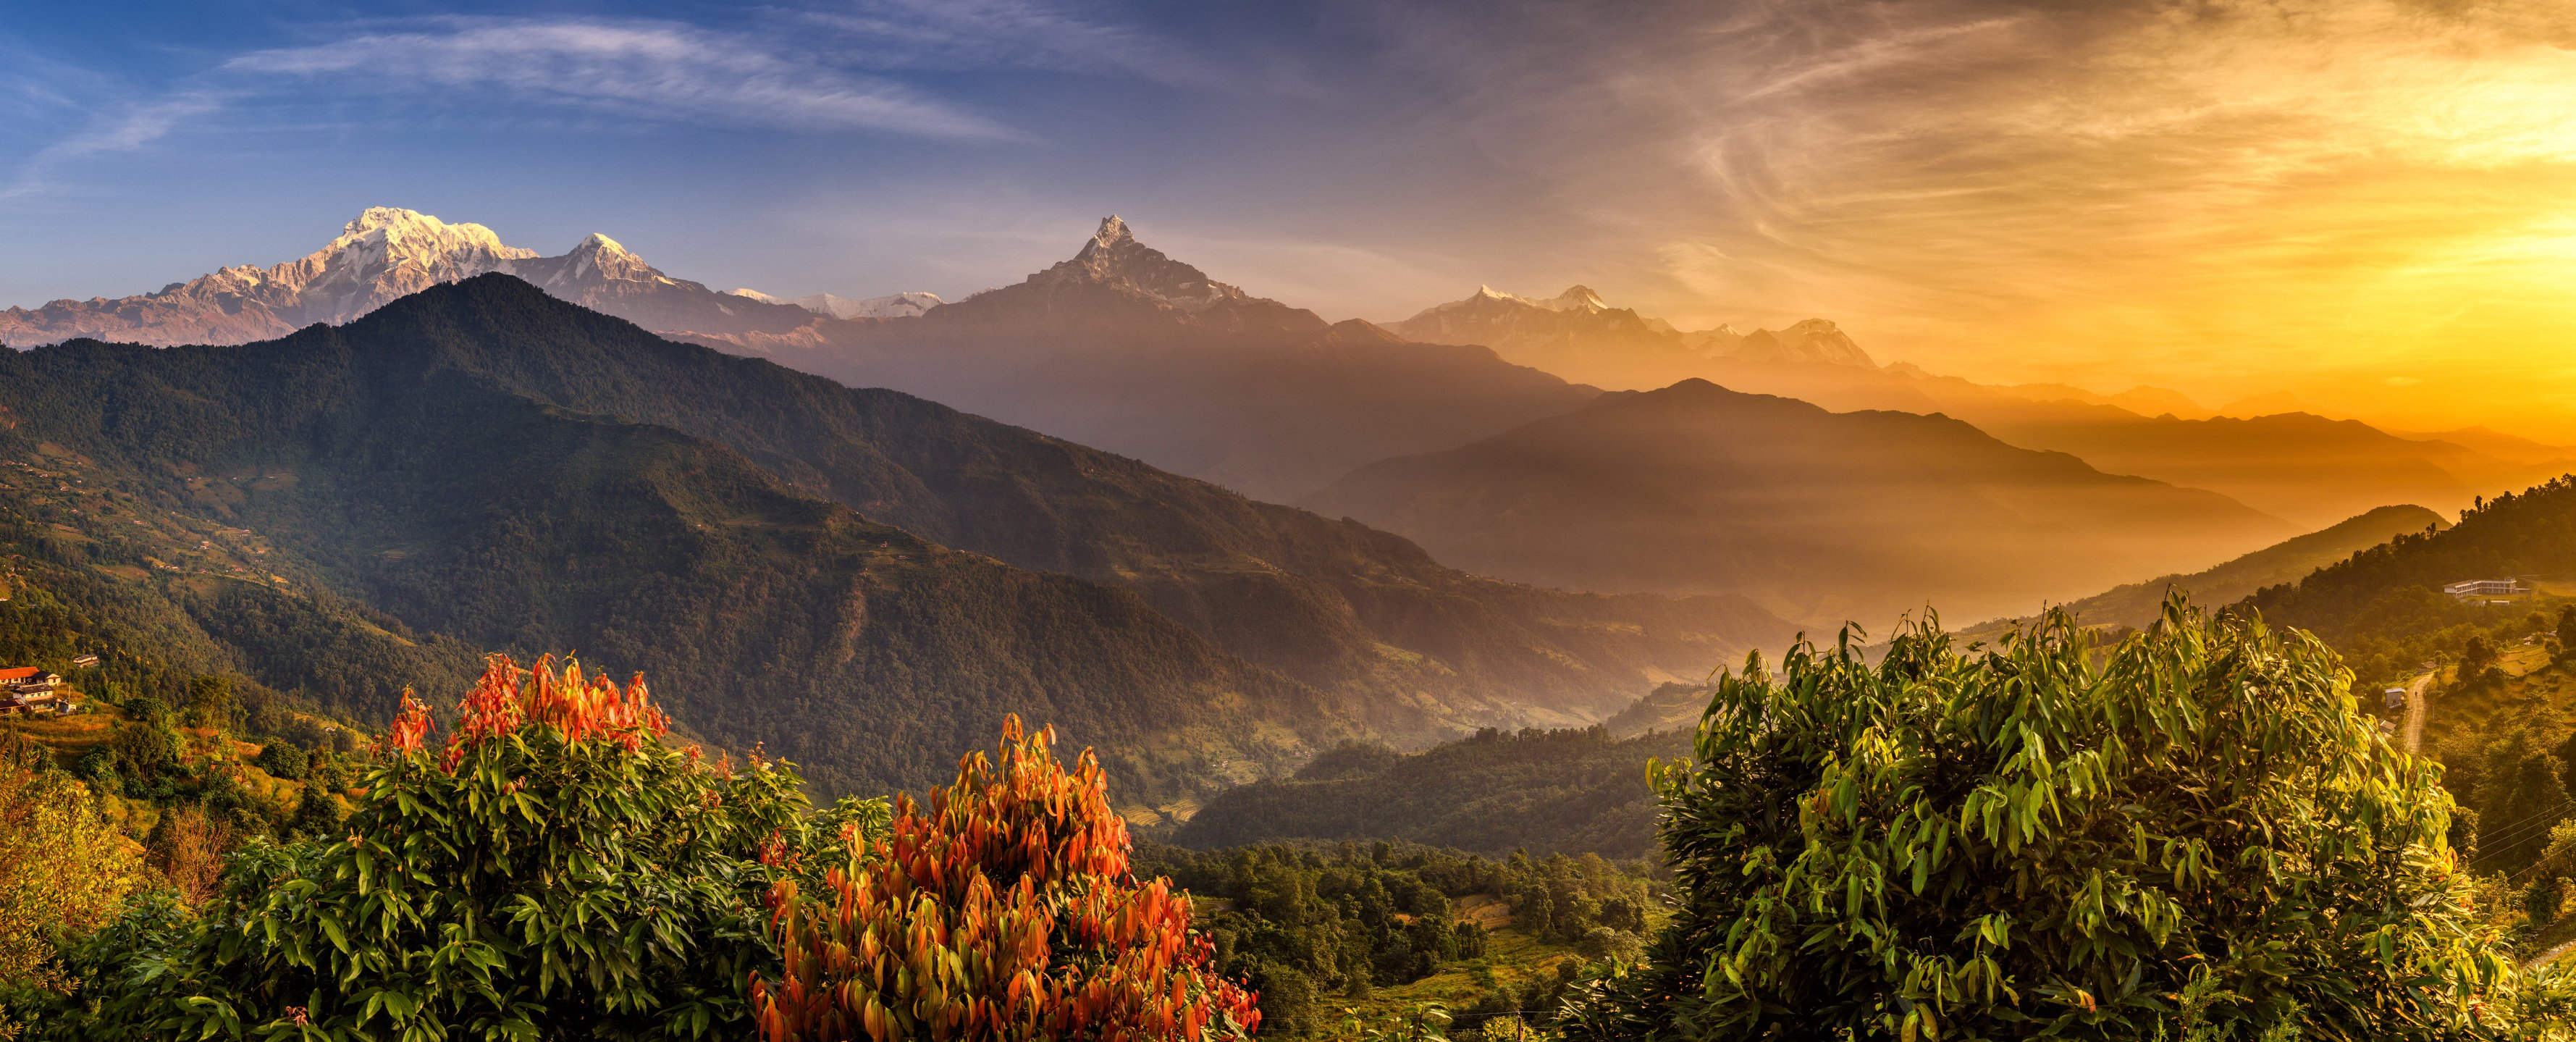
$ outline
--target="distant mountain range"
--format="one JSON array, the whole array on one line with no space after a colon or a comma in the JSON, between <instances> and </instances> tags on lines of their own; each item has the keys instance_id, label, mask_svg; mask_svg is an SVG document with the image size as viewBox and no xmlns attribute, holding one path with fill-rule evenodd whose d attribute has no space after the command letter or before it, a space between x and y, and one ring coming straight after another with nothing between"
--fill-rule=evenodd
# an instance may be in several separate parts
<instances>
[{"instance_id":1,"label":"distant mountain range","mask_svg":"<svg viewBox=\"0 0 2576 1042\"><path fill-rule=\"evenodd\" d=\"M783 299L750 288L734 288L724 293L770 303L794 305L814 313L840 319L892 318L915 317L945 302L936 295L925 292L907 292L872 298L852 299L826 293Z\"/></svg>"},{"instance_id":2,"label":"distant mountain range","mask_svg":"<svg viewBox=\"0 0 2576 1042\"><path fill-rule=\"evenodd\" d=\"M1070 259L1008 286L934 308L916 320L832 323L792 336L688 337L731 350L750 351L854 385L889 387L1126 455L1276 502L1310 492L1353 468L1392 456L1445 448L1587 403L1599 391L1502 360L1486 348L1412 343L1367 322L1327 323L1316 315L1218 281L1138 241L1124 222L1113 216Z\"/></svg>"},{"instance_id":3,"label":"distant mountain range","mask_svg":"<svg viewBox=\"0 0 2576 1042\"><path fill-rule=\"evenodd\" d=\"M1681 330L1576 286L1548 299L1486 289L1383 328L1360 320L1337 323L1229 284L1140 242L1122 219L1109 217L1072 257L1014 284L949 303L920 292L857 301L824 294L787 301L749 289L720 293L664 274L601 235L556 258L505 245L487 229L390 208L365 212L322 252L271 268L231 268L147 295L0 312L0 336L16 344L83 334L148 343L239 342L360 315L414 289L483 272L515 273L560 298L625 318L664 336L767 358L848 384L898 389L1275 501L1297 501L1381 461L1451 450L1587 406L1605 386L1654 390L1688 378L1809 401L1831 411L1895 411L1960 419L2014 447L2071 453L2101 471L2216 492L2301 527L2320 528L2390 502L2454 509L2478 495L2576 468L2576 453L2484 431L2407 436L2302 413L2223 417L2174 392L2145 387L2109 396L2057 385L1989 386L1876 359L1828 320L1807 320L1779 330ZM2156 565L2163 572L2211 563L2185 558Z\"/></svg>"},{"instance_id":4,"label":"distant mountain range","mask_svg":"<svg viewBox=\"0 0 2576 1042\"><path fill-rule=\"evenodd\" d=\"M1736 392L1694 379L1657 391L1612 393L1581 409L1455 449L1373 464L1301 503L1408 535L1442 558L1486 573L1543 585L1621 591L1746 593L1784 616L1824 626L1854 618L1880 627L1899 612L1933 606L1954 617L1994 614L2151 575L2205 566L2292 535L2296 528L2215 493L2104 473L2071 456L2012 447L1954 418L1890 412L1832 413L1804 401Z\"/></svg>"},{"instance_id":5,"label":"distant mountain range","mask_svg":"<svg viewBox=\"0 0 2576 1042\"><path fill-rule=\"evenodd\" d=\"M1386 329L1411 341L1491 347L1506 360L1611 389L1648 389L1710 374L1712 363L1807 363L1875 370L1877 364L1831 321L1808 319L1779 331L1761 330L1745 335L1728 327L1688 332L1628 309L1609 307L1592 289L1577 284L1553 298L1533 299L1482 287L1468 298L1431 307Z\"/></svg>"},{"instance_id":6,"label":"distant mountain range","mask_svg":"<svg viewBox=\"0 0 2576 1042\"><path fill-rule=\"evenodd\" d=\"M1256 775L1346 736L1417 743L1477 725L1573 724L1612 712L1644 685L1704 671L1787 628L1741 598L1618 597L1533 590L1448 570L1399 537L1279 507L895 392L859 389L649 334L496 274L420 292L353 323L245 346L151 350L82 341L0 357L11 425L0 446L30 457L60 446L180 529L208 516L274 540L320 584L424 634L523 652L577 647L603 667L645 670L709 738L737 746L764 740L837 788L918 785L944 764L917 758L972 742L1007 710L1064 725L1070 738L1109 748L1143 792L1168 796ZM180 569L136 572L143 589L235 578Z\"/></svg>"},{"instance_id":7,"label":"distant mountain range","mask_svg":"<svg viewBox=\"0 0 2576 1042\"><path fill-rule=\"evenodd\" d=\"M1699 377L1738 390L1799 398L1837 411L1886 410L1955 416L2018 446L2072 453L2105 470L2217 491L2301 525L2322 527L2387 503L2416 502L2453 510L2475 497L2576 469L2576 451L2483 432L2447 441L2443 435L2394 435L2362 423L2310 415L2287 395L2257 396L2212 411L2169 389L2142 387L2111 396L2057 384L1989 385L1934 374L1907 363L1880 365L1830 321L1810 319L1781 330L1739 334L1727 327L1686 333L1659 319L1609 305L1591 289L1579 285L1554 298L1533 299L1483 288L1465 300L1436 306L1386 328L1411 340L1491 346L1508 360L1607 388L1645 390Z\"/></svg>"},{"instance_id":8,"label":"distant mountain range","mask_svg":"<svg viewBox=\"0 0 2576 1042\"><path fill-rule=\"evenodd\" d=\"M379 207L366 210L344 227L342 234L311 255L269 267L233 266L150 293L114 299L58 300L37 308L0 310L0 342L22 347L83 337L159 346L242 343L279 337L310 324L344 324L430 286L494 272L515 275L567 300L660 330L726 335L790 332L817 319L802 306L714 292L701 284L668 277L605 235L594 234L558 257L506 245L488 227L470 223L451 224L412 210Z\"/></svg>"}]
</instances>

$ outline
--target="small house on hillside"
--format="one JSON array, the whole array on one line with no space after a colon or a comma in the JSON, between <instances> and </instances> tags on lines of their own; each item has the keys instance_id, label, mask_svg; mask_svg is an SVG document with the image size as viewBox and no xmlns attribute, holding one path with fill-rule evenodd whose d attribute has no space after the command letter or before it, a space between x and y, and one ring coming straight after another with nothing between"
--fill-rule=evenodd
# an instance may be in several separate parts
<instances>
[{"instance_id":1,"label":"small house on hillside","mask_svg":"<svg viewBox=\"0 0 2576 1042\"><path fill-rule=\"evenodd\" d=\"M44 671L38 667L0 668L0 713L18 713L56 709L61 701L61 676Z\"/></svg>"},{"instance_id":2,"label":"small house on hillside","mask_svg":"<svg viewBox=\"0 0 2576 1042\"><path fill-rule=\"evenodd\" d=\"M78 667L94 667L100 664L100 657L94 654L84 654L71 659L71 665Z\"/></svg>"},{"instance_id":3,"label":"small house on hillside","mask_svg":"<svg viewBox=\"0 0 2576 1042\"><path fill-rule=\"evenodd\" d=\"M2521 594L2531 592L2514 578L2469 580L2447 584L2442 589L2445 594L2461 599L2492 596Z\"/></svg>"},{"instance_id":4,"label":"small house on hillside","mask_svg":"<svg viewBox=\"0 0 2576 1042\"><path fill-rule=\"evenodd\" d=\"M2384 703L2387 708L2394 709L2402 708L2406 702L2407 689L2402 687L2392 687L2383 689Z\"/></svg>"}]
</instances>

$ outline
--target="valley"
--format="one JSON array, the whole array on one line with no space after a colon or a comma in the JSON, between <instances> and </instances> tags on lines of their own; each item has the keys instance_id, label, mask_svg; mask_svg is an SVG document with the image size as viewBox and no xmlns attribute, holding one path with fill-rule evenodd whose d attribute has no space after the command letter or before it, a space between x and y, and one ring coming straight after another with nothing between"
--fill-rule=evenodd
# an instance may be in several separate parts
<instances>
[{"instance_id":1,"label":"valley","mask_svg":"<svg viewBox=\"0 0 2576 1042\"><path fill-rule=\"evenodd\" d=\"M2566 460L2556 447L2473 429L2414 435L2296 412L2233 418L2166 392L1980 385L1878 360L1829 321L1687 333L1576 288L1544 300L1488 290L1397 323L1337 322L1207 277L1108 219L1070 261L963 300L720 293L661 273L602 235L554 258L409 211L370 209L324 252L272 269L234 268L139 299L9 313L11 334L60 341L0 356L0 652L62 675L77 713L9 726L0 751L98 792L97 819L198 902L218 901L214 850L253 836L312 838L362 814L432 740L475 748L500 656L577 652L582 668L649 679L655 747L793 803L810 855L838 857L911 805L881 801L980 770L950 757L1029 720L1097 760L1093 828L1138 837L1137 865L1189 888L1209 962L1286 1035L1416 1030L1435 1003L1473 1030L1567 1030L1574 1006L1615 1000L1589 973L1640 961L1686 910L1675 862L1714 849L1681 825L1716 796L1680 787L1747 686L1858 669L2000 669L2091 640L2131 650L2178 639L2167 599L2187 596L2205 641L2266 641L2245 620L2286 628L2296 681L2391 751L2418 734L2457 810L2446 835L2476 879L2482 936L2537 957L2576 922L2566 839L2576 719L2558 705L2566 479L2503 491ZM2327 660L2364 694L2439 667L2416 715L2337 694ZM2479 576L2529 580L2504 608L2440 591Z\"/></svg>"}]
</instances>

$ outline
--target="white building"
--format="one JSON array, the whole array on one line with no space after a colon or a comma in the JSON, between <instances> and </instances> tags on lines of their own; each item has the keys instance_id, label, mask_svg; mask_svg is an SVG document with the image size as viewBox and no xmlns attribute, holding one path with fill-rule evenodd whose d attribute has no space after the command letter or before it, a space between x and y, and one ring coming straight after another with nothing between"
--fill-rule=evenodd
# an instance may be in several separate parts
<instances>
[{"instance_id":1,"label":"white building","mask_svg":"<svg viewBox=\"0 0 2576 1042\"><path fill-rule=\"evenodd\" d=\"M2528 588L2522 586L2515 578L2460 581L2445 585L2442 589L2445 594L2462 599L2487 596L2520 594L2529 592Z\"/></svg>"}]
</instances>

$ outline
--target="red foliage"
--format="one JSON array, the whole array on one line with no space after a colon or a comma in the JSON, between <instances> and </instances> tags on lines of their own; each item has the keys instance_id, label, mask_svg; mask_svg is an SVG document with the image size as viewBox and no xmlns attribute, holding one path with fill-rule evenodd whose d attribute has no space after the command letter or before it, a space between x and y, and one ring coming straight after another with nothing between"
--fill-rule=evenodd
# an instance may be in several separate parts
<instances>
[{"instance_id":1,"label":"red foliage","mask_svg":"<svg viewBox=\"0 0 2576 1042\"><path fill-rule=\"evenodd\" d=\"M646 732L658 737L668 733L668 719L650 700L640 673L622 690L603 674L586 677L576 660L566 659L559 671L552 655L541 656L531 668L523 671L507 654L487 655L487 671L459 703L457 726L449 738L440 761L441 769L452 773L471 746L508 735L531 723L555 726L569 743L604 736L633 752L640 751ZM422 749L432 725L427 711L407 689L398 716L377 745L379 751L405 755Z\"/></svg>"},{"instance_id":2,"label":"red foliage","mask_svg":"<svg viewBox=\"0 0 2576 1042\"><path fill-rule=\"evenodd\" d=\"M980 751L961 759L957 783L933 795L927 810L904 798L887 837L855 847L849 867L828 872L820 899L803 895L791 879L771 891L775 928L785 959L781 982L753 981L757 1023L767 1042L915 1039L1088 1039L1190 1042L1248 1035L1259 1023L1253 995L1209 971L1211 945L1189 932L1189 901L1161 878L1139 886L1129 876L1126 825L1107 803L1105 778L1089 750L1067 772L1051 755L1052 730L1026 736L1015 717L1006 722L998 769Z\"/></svg>"},{"instance_id":3,"label":"red foliage","mask_svg":"<svg viewBox=\"0 0 2576 1042\"><path fill-rule=\"evenodd\" d=\"M421 750L432 724L426 707L417 701L411 689L406 688L402 696L400 706L393 722L375 744L377 755L404 755Z\"/></svg>"}]
</instances>

